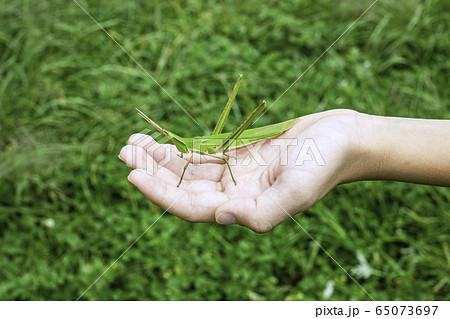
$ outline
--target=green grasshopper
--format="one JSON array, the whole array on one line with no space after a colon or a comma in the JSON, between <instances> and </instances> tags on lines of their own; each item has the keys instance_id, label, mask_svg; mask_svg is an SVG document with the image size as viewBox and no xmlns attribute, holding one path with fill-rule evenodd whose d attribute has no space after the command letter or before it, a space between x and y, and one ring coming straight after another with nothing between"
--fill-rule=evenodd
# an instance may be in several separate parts
<instances>
[{"instance_id":1,"label":"green grasshopper","mask_svg":"<svg viewBox=\"0 0 450 319\"><path fill-rule=\"evenodd\" d=\"M225 107L211 135L188 138L181 137L169 131L162 128L137 108L138 113L159 132L165 135L169 139L167 143L173 144L181 154L180 157L184 154L192 153L184 168L177 187L179 187L186 171L193 158L194 153L211 157L222 160L226 163L232 179L236 186L236 181L233 175L231 168L227 159L228 155L225 153L229 150L240 148L245 146L262 140L276 137L280 135L291 128L297 121L296 119L289 120L284 122L257 128L247 129L252 122L260 115L266 106L265 100L259 105L255 109L248 117L235 131L227 133L222 133L224 125L237 94L242 78L241 74L236 83ZM224 156L214 155L220 153Z\"/></svg>"}]
</instances>

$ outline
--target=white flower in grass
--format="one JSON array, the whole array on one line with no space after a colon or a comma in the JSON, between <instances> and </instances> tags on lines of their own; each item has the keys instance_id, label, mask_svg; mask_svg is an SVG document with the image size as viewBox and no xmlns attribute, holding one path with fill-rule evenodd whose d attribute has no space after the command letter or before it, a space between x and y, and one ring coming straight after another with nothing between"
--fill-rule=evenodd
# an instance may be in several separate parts
<instances>
[{"instance_id":1,"label":"white flower in grass","mask_svg":"<svg viewBox=\"0 0 450 319\"><path fill-rule=\"evenodd\" d=\"M343 87L344 87L348 86L349 82L345 79L344 79L340 81L340 85Z\"/></svg>"},{"instance_id":2,"label":"white flower in grass","mask_svg":"<svg viewBox=\"0 0 450 319\"><path fill-rule=\"evenodd\" d=\"M368 278L372 275L372 269L364 256L364 255L359 252L357 254L357 258L360 263L358 266L351 268L351 272L355 277L367 279Z\"/></svg>"},{"instance_id":3,"label":"white flower in grass","mask_svg":"<svg viewBox=\"0 0 450 319\"><path fill-rule=\"evenodd\" d=\"M326 286L323 292L323 297L326 299L330 298L332 295L334 291L334 282L333 280L329 280L326 284Z\"/></svg>"},{"instance_id":4,"label":"white flower in grass","mask_svg":"<svg viewBox=\"0 0 450 319\"><path fill-rule=\"evenodd\" d=\"M53 218L47 218L46 220L45 218L44 225L49 228L53 228L55 226L55 222Z\"/></svg>"}]
</instances>

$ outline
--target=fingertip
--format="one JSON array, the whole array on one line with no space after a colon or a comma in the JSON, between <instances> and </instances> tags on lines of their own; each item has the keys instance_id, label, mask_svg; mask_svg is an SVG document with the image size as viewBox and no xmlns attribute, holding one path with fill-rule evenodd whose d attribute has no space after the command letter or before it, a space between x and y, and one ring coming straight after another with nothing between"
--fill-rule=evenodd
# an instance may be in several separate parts
<instances>
[{"instance_id":1,"label":"fingertip","mask_svg":"<svg viewBox=\"0 0 450 319\"><path fill-rule=\"evenodd\" d=\"M131 171L127 178L132 184L136 185L148 176L150 175L144 170L142 169L135 169Z\"/></svg>"},{"instance_id":2,"label":"fingertip","mask_svg":"<svg viewBox=\"0 0 450 319\"><path fill-rule=\"evenodd\" d=\"M136 133L132 135L131 135L128 141L128 144L135 145L144 146L149 145L155 142L155 141L151 136L144 134L140 133Z\"/></svg>"},{"instance_id":3,"label":"fingertip","mask_svg":"<svg viewBox=\"0 0 450 319\"><path fill-rule=\"evenodd\" d=\"M123 161L126 161L127 157L127 153L129 153L132 147L131 145L127 145L123 147L122 148L119 153L118 158Z\"/></svg>"},{"instance_id":4,"label":"fingertip","mask_svg":"<svg viewBox=\"0 0 450 319\"><path fill-rule=\"evenodd\" d=\"M225 224L223 225L231 224L235 224L237 223L237 219L236 218L232 213L224 212L223 213L219 213L218 217L216 218L216 222L220 224Z\"/></svg>"},{"instance_id":5,"label":"fingertip","mask_svg":"<svg viewBox=\"0 0 450 319\"><path fill-rule=\"evenodd\" d=\"M140 168L144 167L144 168L148 166L147 163L148 160L145 151L140 148L133 145L125 145L121 150L119 154L119 158L126 163L128 167L135 168Z\"/></svg>"},{"instance_id":6,"label":"fingertip","mask_svg":"<svg viewBox=\"0 0 450 319\"><path fill-rule=\"evenodd\" d=\"M138 133L135 133L131 135L128 140L128 144L133 144L133 142L136 138L136 135L138 135Z\"/></svg>"}]
</instances>

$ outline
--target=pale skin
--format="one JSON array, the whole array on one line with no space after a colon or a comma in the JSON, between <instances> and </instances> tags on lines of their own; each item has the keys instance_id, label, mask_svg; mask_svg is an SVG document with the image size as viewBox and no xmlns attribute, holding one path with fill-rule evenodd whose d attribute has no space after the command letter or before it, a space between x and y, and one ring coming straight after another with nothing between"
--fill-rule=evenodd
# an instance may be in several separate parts
<instances>
[{"instance_id":1,"label":"pale skin","mask_svg":"<svg viewBox=\"0 0 450 319\"><path fill-rule=\"evenodd\" d=\"M139 134L131 136L128 143L120 152L120 158L133 169L128 178L150 201L182 219L192 222L217 222L223 224L239 224L259 233L266 232L290 217L307 209L324 197L335 185L366 180L385 180L417 183L450 187L450 121L383 117L364 114L349 110L333 110L301 117L291 129L274 139L263 140L229 154L236 157L231 167L238 185L234 184L223 161L194 154L193 163L188 167L182 184L177 188L178 180L190 156L179 157L179 153L174 146L157 144L150 136ZM320 153L305 153L305 139L312 141ZM156 164L165 162L163 166L155 170Z\"/></svg>"}]
</instances>

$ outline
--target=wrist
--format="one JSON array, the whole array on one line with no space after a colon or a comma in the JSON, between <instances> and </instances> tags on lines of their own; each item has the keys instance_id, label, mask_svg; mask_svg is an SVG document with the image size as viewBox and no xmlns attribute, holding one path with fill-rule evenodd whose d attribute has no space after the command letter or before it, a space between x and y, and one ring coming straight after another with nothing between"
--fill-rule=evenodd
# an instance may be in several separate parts
<instances>
[{"instance_id":1,"label":"wrist","mask_svg":"<svg viewBox=\"0 0 450 319\"><path fill-rule=\"evenodd\" d=\"M369 157L374 158L374 154L371 154L373 148L367 141L371 141L373 118L369 115L352 110L346 109L336 109L322 113L322 117L319 121L324 121L329 126L333 128L334 134L331 138L338 142L342 156L339 160L339 163L334 168L335 173L333 185L342 184L365 179L369 173L375 170L367 161Z\"/></svg>"},{"instance_id":2,"label":"wrist","mask_svg":"<svg viewBox=\"0 0 450 319\"><path fill-rule=\"evenodd\" d=\"M354 111L351 111L346 114L346 118L342 120L345 125L349 143L345 155L342 168L340 172L339 184L365 180L378 179L380 172L380 166L386 156L386 147L379 142L384 140L383 134L385 133L385 129L382 129L382 124L379 117L374 116Z\"/></svg>"}]
</instances>

